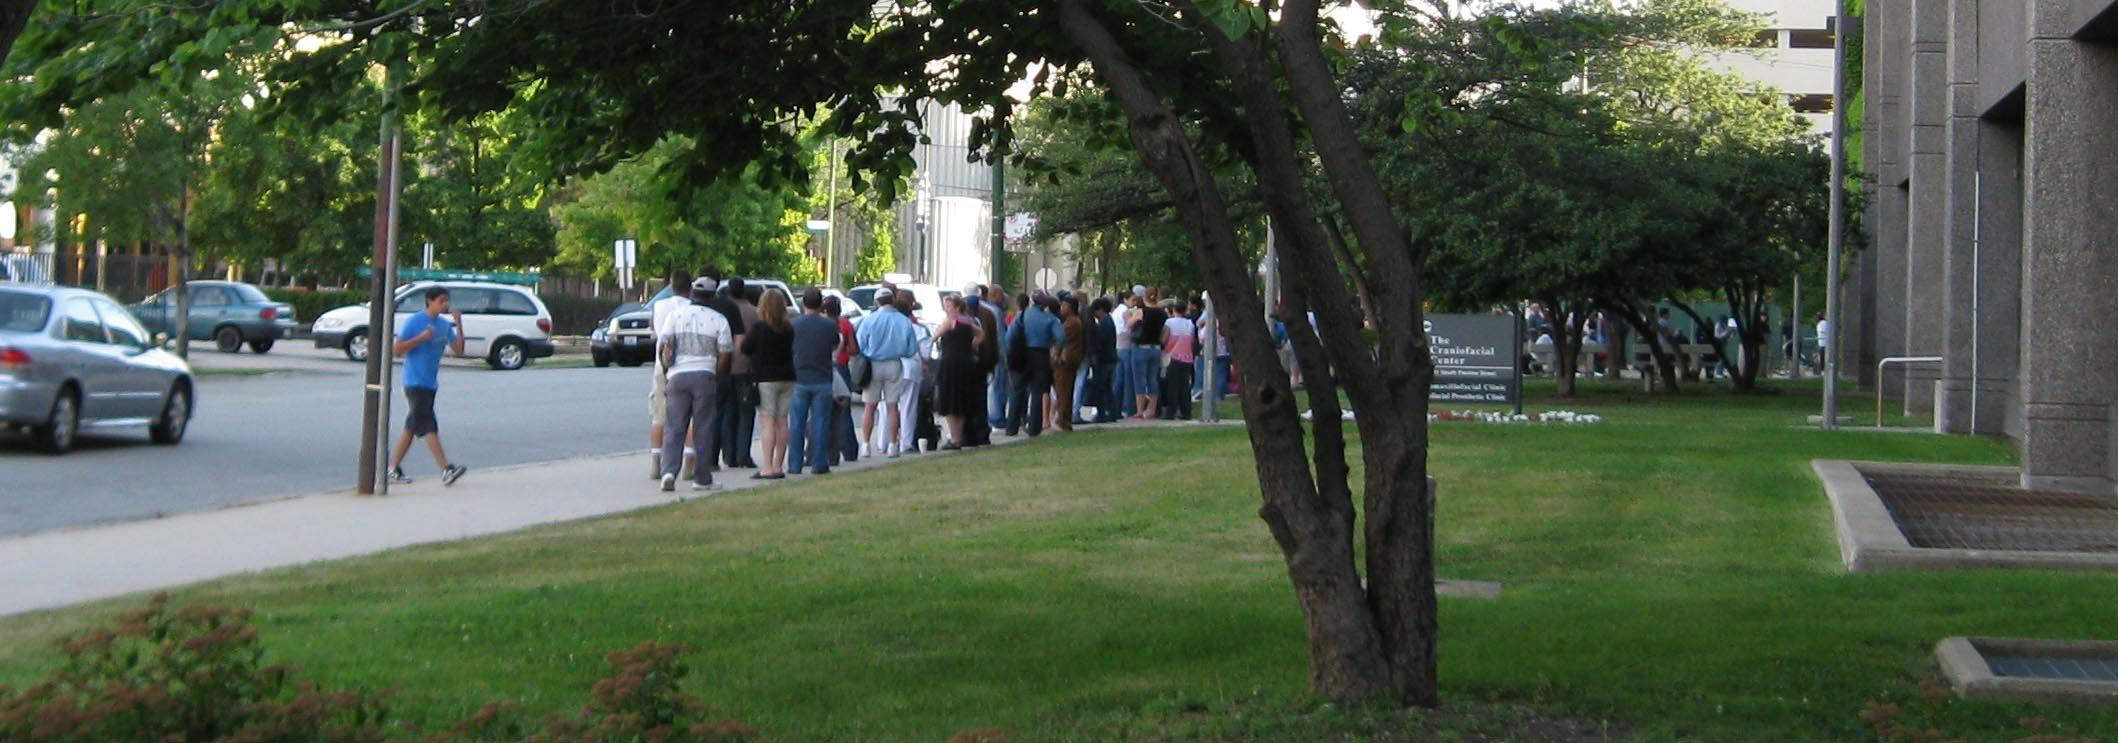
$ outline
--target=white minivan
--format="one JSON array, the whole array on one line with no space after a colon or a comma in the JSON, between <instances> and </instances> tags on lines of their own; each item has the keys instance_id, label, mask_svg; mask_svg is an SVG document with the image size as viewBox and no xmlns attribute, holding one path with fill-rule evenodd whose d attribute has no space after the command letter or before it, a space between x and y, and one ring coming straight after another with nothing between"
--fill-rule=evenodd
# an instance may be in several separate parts
<instances>
[{"instance_id":1,"label":"white minivan","mask_svg":"<svg viewBox=\"0 0 2118 743\"><path fill-rule=\"evenodd\" d=\"M551 339L552 319L543 302L529 289L515 285L473 281L420 281L401 287L395 296L394 335L413 314L424 310L426 289L437 285L449 290L451 310L463 314L464 326L461 330L467 356L484 358L492 368L504 370L521 369L530 359L551 357L555 350ZM319 317L310 331L317 348L340 348L351 361L367 360L369 308L364 304L335 308Z\"/></svg>"}]
</instances>

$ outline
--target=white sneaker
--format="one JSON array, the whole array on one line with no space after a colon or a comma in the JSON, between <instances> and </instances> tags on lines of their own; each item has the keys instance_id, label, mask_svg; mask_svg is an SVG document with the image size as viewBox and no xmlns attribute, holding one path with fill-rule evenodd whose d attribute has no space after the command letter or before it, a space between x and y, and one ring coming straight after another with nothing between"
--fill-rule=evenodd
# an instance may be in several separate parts
<instances>
[{"instance_id":1,"label":"white sneaker","mask_svg":"<svg viewBox=\"0 0 2118 743\"><path fill-rule=\"evenodd\" d=\"M675 484L677 479L675 474L666 473L661 476L660 481L661 492L671 492L675 490Z\"/></svg>"},{"instance_id":2,"label":"white sneaker","mask_svg":"<svg viewBox=\"0 0 2118 743\"><path fill-rule=\"evenodd\" d=\"M652 467L651 479L660 479L662 470L662 461L660 449L650 451Z\"/></svg>"},{"instance_id":3,"label":"white sneaker","mask_svg":"<svg viewBox=\"0 0 2118 743\"><path fill-rule=\"evenodd\" d=\"M898 459L902 453L899 447L893 445L886 447L887 450L886 459Z\"/></svg>"}]
</instances>

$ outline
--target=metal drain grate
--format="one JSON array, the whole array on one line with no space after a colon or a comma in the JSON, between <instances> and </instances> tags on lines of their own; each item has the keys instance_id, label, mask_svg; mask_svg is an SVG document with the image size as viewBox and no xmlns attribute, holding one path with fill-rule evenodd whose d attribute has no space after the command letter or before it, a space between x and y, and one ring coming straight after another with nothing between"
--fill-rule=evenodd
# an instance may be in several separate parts
<instances>
[{"instance_id":1,"label":"metal drain grate","mask_svg":"<svg viewBox=\"0 0 2118 743\"><path fill-rule=\"evenodd\" d=\"M2106 659L2090 659L2017 655L1987 655L1986 660L1997 676L2006 677L2112 682L2118 683L2118 660Z\"/></svg>"},{"instance_id":2,"label":"metal drain grate","mask_svg":"<svg viewBox=\"0 0 2118 743\"><path fill-rule=\"evenodd\" d=\"M1992 477L1916 475L1894 472L1862 472L1911 544L1923 548L2053 552L2118 553L2118 497L2022 490L2005 478Z\"/></svg>"}]
</instances>

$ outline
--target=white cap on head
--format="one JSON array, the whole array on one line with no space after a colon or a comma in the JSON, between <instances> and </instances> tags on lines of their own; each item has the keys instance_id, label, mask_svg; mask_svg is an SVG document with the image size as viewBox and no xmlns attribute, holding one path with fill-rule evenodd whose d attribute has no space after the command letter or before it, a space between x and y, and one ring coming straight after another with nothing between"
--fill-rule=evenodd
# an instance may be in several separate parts
<instances>
[{"instance_id":1,"label":"white cap on head","mask_svg":"<svg viewBox=\"0 0 2118 743\"><path fill-rule=\"evenodd\" d=\"M874 294L874 300L878 305L890 303L894 298L895 293L890 288L879 288Z\"/></svg>"},{"instance_id":2,"label":"white cap on head","mask_svg":"<svg viewBox=\"0 0 2118 743\"><path fill-rule=\"evenodd\" d=\"M702 276L695 279L691 285L692 292L715 292L718 288L718 282L711 278Z\"/></svg>"},{"instance_id":3,"label":"white cap on head","mask_svg":"<svg viewBox=\"0 0 2118 743\"><path fill-rule=\"evenodd\" d=\"M1137 296L1144 296L1147 292L1147 287L1139 284L1134 284L1131 289L1132 293Z\"/></svg>"}]
</instances>

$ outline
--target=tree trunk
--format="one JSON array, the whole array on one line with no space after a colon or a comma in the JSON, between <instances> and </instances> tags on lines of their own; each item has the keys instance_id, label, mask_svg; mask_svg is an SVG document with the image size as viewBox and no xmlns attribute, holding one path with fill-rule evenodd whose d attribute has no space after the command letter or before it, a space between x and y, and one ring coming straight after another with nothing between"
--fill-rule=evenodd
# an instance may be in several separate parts
<instances>
[{"instance_id":1,"label":"tree trunk","mask_svg":"<svg viewBox=\"0 0 2118 743\"><path fill-rule=\"evenodd\" d=\"M1573 397L1576 393L1576 377L1578 373L1580 349L1584 342L1585 312L1578 310L1570 311L1555 297L1548 296L1541 298L1548 314L1557 316L1562 319L1554 325L1558 330L1554 337L1554 346L1557 356L1554 363L1559 397Z\"/></svg>"},{"instance_id":2,"label":"tree trunk","mask_svg":"<svg viewBox=\"0 0 2118 743\"><path fill-rule=\"evenodd\" d=\"M1607 316L1615 314L1634 330L1643 336L1653 359L1657 373L1662 379L1667 392L1674 393L1679 389L1674 360L1662 342L1658 329L1647 316L1641 313L1636 308L1603 301L1602 306ZM1629 349L1626 362L1631 363Z\"/></svg>"},{"instance_id":3,"label":"tree trunk","mask_svg":"<svg viewBox=\"0 0 2118 743\"><path fill-rule=\"evenodd\" d=\"M1673 300L1671 304L1687 315L1700 327L1711 329L1715 326L1710 324L1688 304ZM1726 343L1709 329L1708 336L1717 359L1727 359ZM1739 392L1745 392L1751 389L1751 380L1746 380L1737 376L1732 378L1734 391Z\"/></svg>"},{"instance_id":4,"label":"tree trunk","mask_svg":"<svg viewBox=\"0 0 2118 743\"><path fill-rule=\"evenodd\" d=\"M0 62L4 62L11 51L13 45L27 26L31 15L38 4L39 0L0 0Z\"/></svg>"},{"instance_id":5,"label":"tree trunk","mask_svg":"<svg viewBox=\"0 0 2118 743\"><path fill-rule=\"evenodd\" d=\"M1304 618L1310 649L1312 690L1336 700L1352 701L1391 696L1393 675L1381 633L1354 565L1352 504L1343 489L1319 488L1304 457L1308 442L1286 376L1280 373L1262 305L1239 247L1227 207L1209 168L1199 159L1174 113L1157 98L1126 52L1083 0L1058 0L1061 29L1084 52L1125 113L1132 142L1144 164L1172 197L1208 289L1228 307L1223 317L1242 382L1242 401L1264 503L1259 512L1280 547ZM1311 396L1313 403L1336 408L1335 394ZM1322 349L1313 347L1304 364L1325 364ZM1338 428L1339 420L1318 421L1317 429ZM1305 322L1289 322L1290 333L1308 327ZM1326 308L1320 314L1344 314L1347 308Z\"/></svg>"}]
</instances>

